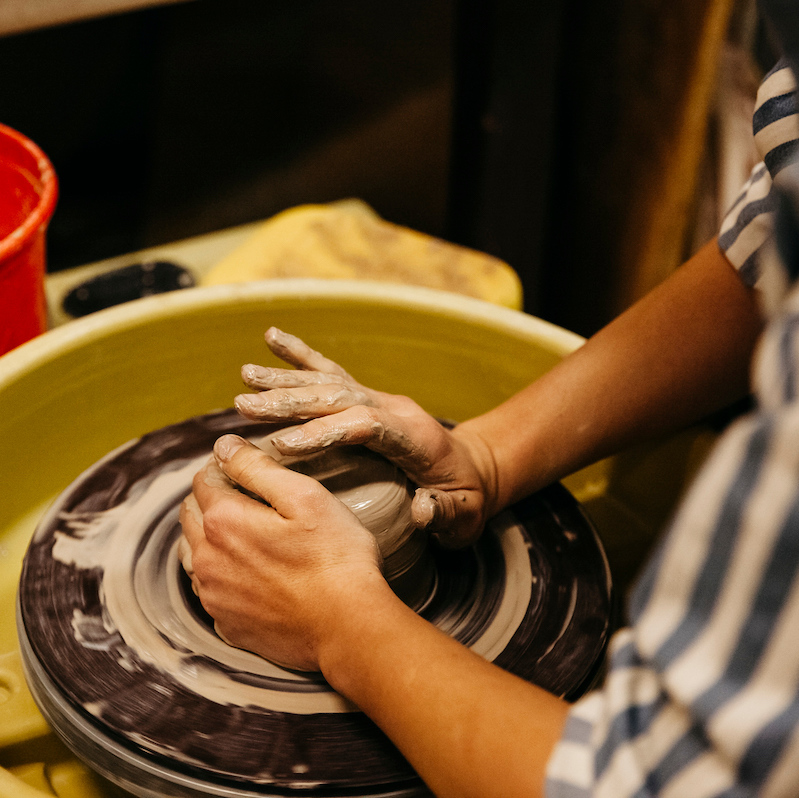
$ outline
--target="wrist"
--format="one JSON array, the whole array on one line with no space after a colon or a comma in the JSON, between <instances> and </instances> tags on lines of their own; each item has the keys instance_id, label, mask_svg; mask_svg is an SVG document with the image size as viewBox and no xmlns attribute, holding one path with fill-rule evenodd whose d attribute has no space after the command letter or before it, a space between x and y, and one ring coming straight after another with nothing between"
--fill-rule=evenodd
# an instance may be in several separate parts
<instances>
[{"instance_id":1,"label":"wrist","mask_svg":"<svg viewBox=\"0 0 799 798\"><path fill-rule=\"evenodd\" d=\"M320 625L321 631L317 638L317 659L320 671L326 680L337 692L359 705L361 699L359 694L368 673L377 661L382 637L401 638L400 624L404 616L419 617L397 597L379 571L367 577L343 587L339 594L341 601L325 601L326 613Z\"/></svg>"},{"instance_id":2,"label":"wrist","mask_svg":"<svg viewBox=\"0 0 799 798\"><path fill-rule=\"evenodd\" d=\"M469 420L455 427L452 433L458 444L466 450L466 455L472 463L476 471L479 484L483 499L483 518L484 522L496 515L505 506L501 496L498 466L491 446L480 432L473 420Z\"/></svg>"}]
</instances>

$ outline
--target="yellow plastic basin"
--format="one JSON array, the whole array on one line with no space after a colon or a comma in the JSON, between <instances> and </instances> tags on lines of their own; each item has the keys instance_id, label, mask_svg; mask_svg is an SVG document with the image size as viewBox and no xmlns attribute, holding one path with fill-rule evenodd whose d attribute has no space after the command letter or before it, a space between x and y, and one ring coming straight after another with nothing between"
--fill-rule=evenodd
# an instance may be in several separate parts
<instances>
[{"instance_id":1,"label":"yellow plastic basin","mask_svg":"<svg viewBox=\"0 0 799 798\"><path fill-rule=\"evenodd\" d=\"M22 559L34 526L47 504L87 467L118 445L153 429L230 405L234 395L242 390L238 367L245 362L276 364L263 342L263 332L272 324L298 335L372 387L411 395L432 414L457 421L489 409L537 377L583 342L578 336L527 315L478 300L422 288L353 282L279 281L193 289L132 302L60 327L0 358L0 732L0 797L21 798L26 795L101 796L118 794L74 759L55 739L32 703L19 668L14 613L15 591ZM598 511L600 534L638 527L652 505L658 521L665 505L662 486L653 500L625 501L636 494L632 472L657 466L659 454L636 459L634 469L622 469L621 495L608 498L616 467L609 462L574 476L568 483L573 492Z\"/></svg>"}]
</instances>

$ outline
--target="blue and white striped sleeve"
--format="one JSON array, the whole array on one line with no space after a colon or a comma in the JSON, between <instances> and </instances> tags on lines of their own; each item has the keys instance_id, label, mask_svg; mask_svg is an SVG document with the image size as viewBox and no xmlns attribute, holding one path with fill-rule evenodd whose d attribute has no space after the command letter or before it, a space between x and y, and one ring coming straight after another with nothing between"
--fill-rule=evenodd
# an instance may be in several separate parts
<instances>
[{"instance_id":1,"label":"blue and white striped sleeve","mask_svg":"<svg viewBox=\"0 0 799 798\"><path fill-rule=\"evenodd\" d=\"M617 633L612 642L609 673L604 686L573 706L563 737L548 765L548 798L604 798L693 796L795 796L799 779L799 443L799 287L795 289L778 320L766 333L755 368L759 409L727 430L683 505L655 558L646 569L632 599L630 628Z\"/></svg>"},{"instance_id":2,"label":"blue and white striped sleeve","mask_svg":"<svg viewBox=\"0 0 799 798\"><path fill-rule=\"evenodd\" d=\"M799 499L799 406L795 399L785 404L771 398L772 405L741 421L726 434L684 504L665 541L637 587L631 610L632 625L613 637L610 671L603 687L574 704L562 739L548 764L548 798L619 798L651 796L794 796L799 779ZM782 369L786 344L793 353L791 372L795 376L799 353L799 295L794 313L771 331L767 364L758 365L773 387L787 385Z\"/></svg>"},{"instance_id":3,"label":"blue and white striped sleeve","mask_svg":"<svg viewBox=\"0 0 799 798\"><path fill-rule=\"evenodd\" d=\"M756 145L762 160L753 170L748 181L725 216L719 234L719 246L747 284L755 285L759 279L758 253L765 242L771 237L775 204L773 187L779 184L779 176L786 165L794 161L799 143L799 125L794 94L796 85L793 73L786 62L780 62L764 79L759 89L753 121L753 129Z\"/></svg>"},{"instance_id":4,"label":"blue and white striped sleeve","mask_svg":"<svg viewBox=\"0 0 799 798\"><path fill-rule=\"evenodd\" d=\"M765 331L752 367L756 409L730 426L718 442L637 585L630 604L630 627L617 633L610 644L608 674L602 687L576 702L547 767L547 798L750 798L786 798L796 796L799 783L799 281L799 261L785 267L778 257L759 258L766 283L787 289ZM753 248L755 213L733 237L752 236L744 262L762 246L772 229ZM792 170L784 170L786 148L771 162L776 185ZM799 224L794 222L793 253L799 259Z\"/></svg>"}]
</instances>

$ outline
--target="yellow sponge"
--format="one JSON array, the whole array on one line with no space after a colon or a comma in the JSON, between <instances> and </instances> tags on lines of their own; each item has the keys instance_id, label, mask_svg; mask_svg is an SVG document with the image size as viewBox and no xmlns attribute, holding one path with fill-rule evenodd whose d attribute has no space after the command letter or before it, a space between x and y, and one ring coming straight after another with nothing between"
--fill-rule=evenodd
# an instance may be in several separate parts
<instances>
[{"instance_id":1,"label":"yellow sponge","mask_svg":"<svg viewBox=\"0 0 799 798\"><path fill-rule=\"evenodd\" d=\"M518 276L510 266L497 258L383 220L366 204L357 199L323 205L303 205L282 212L264 222L247 240L213 267L200 282L204 285L281 278L357 279L409 284L456 292L515 309L522 308L522 288Z\"/></svg>"}]
</instances>

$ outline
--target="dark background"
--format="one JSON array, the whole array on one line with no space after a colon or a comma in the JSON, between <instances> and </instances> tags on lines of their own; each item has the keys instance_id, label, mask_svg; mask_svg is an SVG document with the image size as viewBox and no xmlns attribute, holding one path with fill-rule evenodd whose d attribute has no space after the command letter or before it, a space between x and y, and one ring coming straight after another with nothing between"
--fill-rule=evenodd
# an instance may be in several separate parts
<instances>
[{"instance_id":1,"label":"dark background","mask_svg":"<svg viewBox=\"0 0 799 798\"><path fill-rule=\"evenodd\" d=\"M691 17L710 2L609 0L600 4L573 0L405 0L383 4L365 0L198 0L0 38L0 120L33 138L53 160L60 183L60 201L49 231L49 269L57 270L266 217L296 204L359 197L390 221L485 250L508 261L522 276L527 311L588 335L618 311L613 296L620 278L619 245L635 195L627 189L658 155L682 72L673 69L691 54Z\"/></svg>"}]
</instances>

